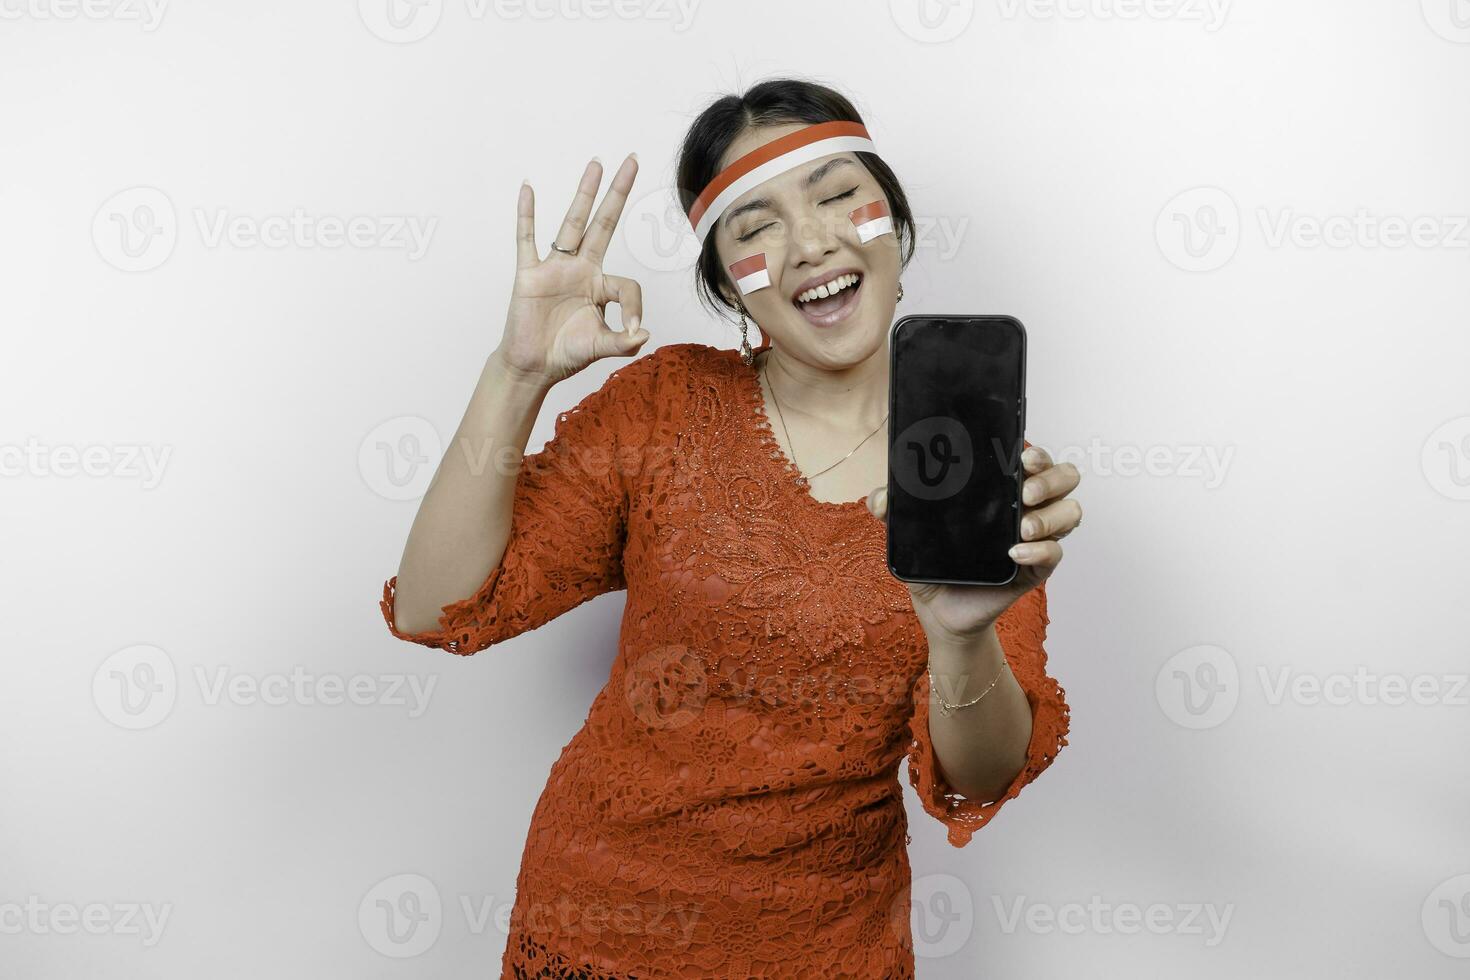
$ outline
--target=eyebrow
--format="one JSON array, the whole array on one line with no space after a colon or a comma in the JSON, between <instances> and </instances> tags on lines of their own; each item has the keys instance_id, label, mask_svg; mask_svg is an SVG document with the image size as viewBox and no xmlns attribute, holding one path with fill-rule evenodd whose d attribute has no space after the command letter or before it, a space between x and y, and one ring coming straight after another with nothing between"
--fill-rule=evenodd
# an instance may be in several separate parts
<instances>
[{"instance_id":1,"label":"eyebrow","mask_svg":"<svg viewBox=\"0 0 1470 980\"><path fill-rule=\"evenodd\" d=\"M721 221L728 229L738 216L756 210L771 209L775 206L769 198L757 198L727 212ZM836 157L810 172L805 181L805 186L809 187L819 182L834 169L843 165L857 165L850 157Z\"/></svg>"}]
</instances>

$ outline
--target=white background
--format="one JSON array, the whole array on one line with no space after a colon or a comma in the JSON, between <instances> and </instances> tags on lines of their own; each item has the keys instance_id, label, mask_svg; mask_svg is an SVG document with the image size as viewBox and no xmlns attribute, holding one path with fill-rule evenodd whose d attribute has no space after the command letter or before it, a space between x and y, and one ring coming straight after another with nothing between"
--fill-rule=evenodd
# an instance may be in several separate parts
<instances>
[{"instance_id":1,"label":"white background","mask_svg":"<svg viewBox=\"0 0 1470 980\"><path fill-rule=\"evenodd\" d=\"M65 0L0 0L0 317L5 337L0 406L0 579L5 635L0 695L0 978L470 977L495 974L529 813L551 765L607 675L623 596L610 594L516 641L465 660L391 639L377 609L432 463L458 420L484 357L497 343L512 272L514 200L522 176L537 185L544 248L587 157L638 152L644 167L608 267L644 283L651 344L739 341L694 305L680 218L664 208L678 140L709 99L768 76L794 73L835 85L853 97L927 228L899 312L1008 312L1030 330L1029 439L1083 466L1086 519L1051 587L1050 663L1073 707L1072 740L1055 765L963 850L910 800L921 978L1463 976L1470 945L1464 541L1470 528L1469 231L1470 6L1463 1L1119 2L738 3L508 4L429 0L389 21L387 1L64 7ZM366 704L331 704L294 692L267 704L248 685L293 673L364 686ZM414 892L431 919L405 944L375 925L378 899ZM608 373L609 361L553 390L532 442ZM253 242L298 210L317 234ZM331 246L331 223L363 217L363 244ZM419 251L392 230L398 216L432 229ZM394 676L435 684L421 713ZM168 915L160 936L130 904ZM1155 933L1129 915L1154 905Z\"/></svg>"}]
</instances>

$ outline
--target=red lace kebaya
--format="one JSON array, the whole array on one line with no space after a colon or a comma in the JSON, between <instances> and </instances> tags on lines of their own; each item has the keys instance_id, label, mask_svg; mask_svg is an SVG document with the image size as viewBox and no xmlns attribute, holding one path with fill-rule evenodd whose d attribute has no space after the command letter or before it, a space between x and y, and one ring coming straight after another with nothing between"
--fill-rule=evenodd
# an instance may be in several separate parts
<instances>
[{"instance_id":1,"label":"red lace kebaya","mask_svg":"<svg viewBox=\"0 0 1470 980\"><path fill-rule=\"evenodd\" d=\"M911 978L914 966L909 924L908 836L898 771L902 759L925 810L947 826L950 843L961 846L1050 764L1065 743L1070 720L1063 690L1047 672L1045 584L1022 596L996 624L1006 657L1034 712L1026 766L1001 799L983 803L954 794L938 770L928 732L927 644L904 585L886 570L884 525L859 502L819 502L773 436L755 373L733 351L683 342L663 347L623 365L577 407L558 417L552 441L525 459L516 485L511 535L503 559L473 596L444 607L437 630L407 635L393 627L394 579L386 582L381 609L394 636L466 656L534 628L601 593L628 590L615 663L584 724L557 760L534 812L520 870L502 977L615 978L690 977Z\"/></svg>"}]
</instances>

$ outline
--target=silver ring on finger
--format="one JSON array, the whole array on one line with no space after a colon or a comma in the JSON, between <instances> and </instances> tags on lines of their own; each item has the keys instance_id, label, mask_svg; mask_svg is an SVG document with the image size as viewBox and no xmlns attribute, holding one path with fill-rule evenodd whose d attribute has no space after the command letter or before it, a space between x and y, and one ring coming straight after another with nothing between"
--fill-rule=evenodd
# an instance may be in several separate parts
<instances>
[{"instance_id":1,"label":"silver ring on finger","mask_svg":"<svg viewBox=\"0 0 1470 980\"><path fill-rule=\"evenodd\" d=\"M561 247L553 240L549 246L555 251L570 255L577 255L577 247L567 248Z\"/></svg>"}]
</instances>

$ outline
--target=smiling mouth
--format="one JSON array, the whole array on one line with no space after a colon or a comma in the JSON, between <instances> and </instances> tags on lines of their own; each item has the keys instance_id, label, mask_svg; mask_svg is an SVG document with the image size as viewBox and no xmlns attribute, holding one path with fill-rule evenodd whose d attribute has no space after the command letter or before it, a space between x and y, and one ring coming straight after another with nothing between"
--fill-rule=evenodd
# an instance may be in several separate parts
<instances>
[{"instance_id":1,"label":"smiling mouth","mask_svg":"<svg viewBox=\"0 0 1470 980\"><path fill-rule=\"evenodd\" d=\"M843 275L815 290L810 290L802 294L806 300L794 298L792 302L808 321L817 326L830 326L844 319L856 305L865 278L857 272Z\"/></svg>"}]
</instances>

